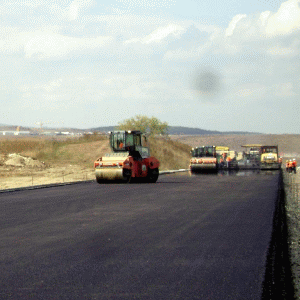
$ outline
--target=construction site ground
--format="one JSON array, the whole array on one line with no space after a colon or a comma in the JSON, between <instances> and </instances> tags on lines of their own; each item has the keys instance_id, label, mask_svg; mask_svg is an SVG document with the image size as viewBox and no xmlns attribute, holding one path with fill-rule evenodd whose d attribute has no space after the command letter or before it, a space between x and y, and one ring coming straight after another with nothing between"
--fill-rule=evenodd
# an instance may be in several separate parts
<instances>
[{"instance_id":1,"label":"construction site ground","mask_svg":"<svg viewBox=\"0 0 300 300\"><path fill-rule=\"evenodd\" d=\"M43 185L47 184L71 182L77 181L90 180L95 178L93 167L89 169L78 165L48 166L41 162L27 157L24 157L18 154L11 154L11 155L2 160L0 167L0 190L10 189L23 187Z\"/></svg>"}]
</instances>

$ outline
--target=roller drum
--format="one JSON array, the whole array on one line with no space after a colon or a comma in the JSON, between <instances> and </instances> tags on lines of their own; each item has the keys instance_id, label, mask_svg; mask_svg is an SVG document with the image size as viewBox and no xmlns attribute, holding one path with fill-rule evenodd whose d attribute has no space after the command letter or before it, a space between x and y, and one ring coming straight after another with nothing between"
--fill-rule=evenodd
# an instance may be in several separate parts
<instances>
[{"instance_id":1,"label":"roller drum","mask_svg":"<svg viewBox=\"0 0 300 300\"><path fill-rule=\"evenodd\" d=\"M123 180L127 179L123 176L123 169L121 168L99 168L95 170L96 179L98 182L105 181Z\"/></svg>"}]
</instances>

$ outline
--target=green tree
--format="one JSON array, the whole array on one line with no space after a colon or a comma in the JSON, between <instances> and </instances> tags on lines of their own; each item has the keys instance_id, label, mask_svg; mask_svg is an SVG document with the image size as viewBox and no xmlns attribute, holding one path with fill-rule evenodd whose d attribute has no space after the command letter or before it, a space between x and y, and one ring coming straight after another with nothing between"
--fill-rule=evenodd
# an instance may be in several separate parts
<instances>
[{"instance_id":1,"label":"green tree","mask_svg":"<svg viewBox=\"0 0 300 300\"><path fill-rule=\"evenodd\" d=\"M168 126L167 122L162 122L158 119L154 117L149 118L149 117L141 115L137 115L137 116L127 119L122 122L119 123L117 129L120 130L139 130L145 133L149 133L151 135L161 134L162 135L167 135L168 133Z\"/></svg>"}]
</instances>

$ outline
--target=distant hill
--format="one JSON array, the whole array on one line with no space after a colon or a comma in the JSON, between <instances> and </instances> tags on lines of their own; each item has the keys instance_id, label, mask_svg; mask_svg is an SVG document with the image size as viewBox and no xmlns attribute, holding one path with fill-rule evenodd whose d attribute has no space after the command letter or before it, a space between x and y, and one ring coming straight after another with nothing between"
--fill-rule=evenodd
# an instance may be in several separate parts
<instances>
[{"instance_id":1,"label":"distant hill","mask_svg":"<svg viewBox=\"0 0 300 300\"><path fill-rule=\"evenodd\" d=\"M183 127L173 126L169 126L169 134L174 135L182 134L185 135L202 135L221 134L260 134L258 133L247 132L241 131L228 131L222 132L220 131L206 130L198 128Z\"/></svg>"},{"instance_id":2,"label":"distant hill","mask_svg":"<svg viewBox=\"0 0 300 300\"><path fill-rule=\"evenodd\" d=\"M199 135L216 134L220 134L223 133L219 131L203 130L205 129L195 128L186 127L176 126L169 126L168 131L170 135L181 135L179 134L188 135Z\"/></svg>"},{"instance_id":3,"label":"distant hill","mask_svg":"<svg viewBox=\"0 0 300 300\"><path fill-rule=\"evenodd\" d=\"M229 132L231 131L222 132L220 131L206 130L198 128L194 128L177 126L169 126L168 131L169 135L202 135L223 134L258 134L260 133L255 133L240 131L235 131ZM117 126L108 126L106 127L100 127L87 129L91 131L104 132L114 131Z\"/></svg>"},{"instance_id":4,"label":"distant hill","mask_svg":"<svg viewBox=\"0 0 300 300\"><path fill-rule=\"evenodd\" d=\"M256 132L234 131L224 131L224 132L212 130L208 130L197 128L186 127L178 126L168 126L168 133L171 135L213 135L217 134L221 135L226 134L261 134ZM118 126L106 126L86 129L66 128L68 127L60 128L52 128L44 126L42 131L66 131L73 132L71 131L82 132L90 131L93 132L98 132L107 133L116 129ZM10 130L11 131L15 131L17 128L17 126L9 125L0 125L0 131ZM20 131L30 131L34 129L30 127L24 127L20 126Z\"/></svg>"},{"instance_id":5,"label":"distant hill","mask_svg":"<svg viewBox=\"0 0 300 300\"><path fill-rule=\"evenodd\" d=\"M105 127L100 127L87 129L88 131L97 132L102 132L107 133L107 132L115 130L115 128L118 126L107 126Z\"/></svg>"}]
</instances>

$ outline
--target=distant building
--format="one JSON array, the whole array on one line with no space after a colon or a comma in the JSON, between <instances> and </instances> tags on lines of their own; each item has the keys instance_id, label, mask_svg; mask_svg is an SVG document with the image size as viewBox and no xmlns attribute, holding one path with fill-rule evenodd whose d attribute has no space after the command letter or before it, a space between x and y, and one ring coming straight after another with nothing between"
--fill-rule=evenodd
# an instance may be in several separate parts
<instances>
[{"instance_id":1,"label":"distant building","mask_svg":"<svg viewBox=\"0 0 300 300\"><path fill-rule=\"evenodd\" d=\"M56 134L54 132L48 131L47 132L45 131L42 133L42 135L51 136Z\"/></svg>"},{"instance_id":2,"label":"distant building","mask_svg":"<svg viewBox=\"0 0 300 300\"><path fill-rule=\"evenodd\" d=\"M15 130L14 135L30 135L30 131L16 131Z\"/></svg>"},{"instance_id":3,"label":"distant building","mask_svg":"<svg viewBox=\"0 0 300 300\"><path fill-rule=\"evenodd\" d=\"M2 133L1 131L2 135L4 135L9 136L14 135L15 131L2 131Z\"/></svg>"},{"instance_id":4,"label":"distant building","mask_svg":"<svg viewBox=\"0 0 300 300\"><path fill-rule=\"evenodd\" d=\"M11 131L7 130L5 131L0 131L0 135L11 136L15 135L16 137L16 135L21 136L27 136L31 135L31 132L29 131Z\"/></svg>"}]
</instances>

